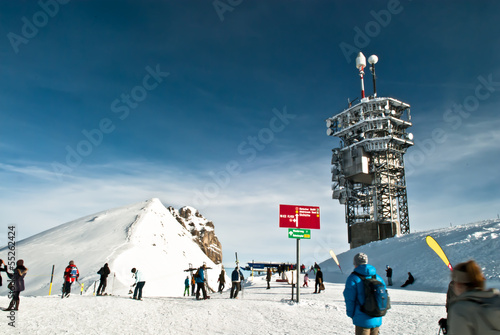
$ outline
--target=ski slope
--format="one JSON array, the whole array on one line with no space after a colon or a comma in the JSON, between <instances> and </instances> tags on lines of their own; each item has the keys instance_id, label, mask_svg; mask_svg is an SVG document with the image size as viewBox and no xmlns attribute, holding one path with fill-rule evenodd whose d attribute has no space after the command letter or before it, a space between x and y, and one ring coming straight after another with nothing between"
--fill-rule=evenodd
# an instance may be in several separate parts
<instances>
[{"instance_id":1,"label":"ski slope","mask_svg":"<svg viewBox=\"0 0 500 335\"><path fill-rule=\"evenodd\" d=\"M7 326L7 319L0 320L2 332L5 328L9 334L105 334L109 335L136 334L275 334L303 335L308 334L354 334L354 328L351 321L345 314L345 307L342 294L343 284L326 283L326 290L320 294L313 294L314 281L310 281L310 287L301 289L300 303L291 302L291 287L285 283L272 282L270 291L266 289L265 276L260 276L247 283L237 299L230 299L227 291L222 294L212 294L211 299L198 301L191 297L147 297L142 301L131 300L126 296L116 296L98 297L73 295L67 299L62 300L57 297L21 297L21 311L17 314L16 329ZM445 315L445 294L391 289L392 308L384 319L380 334L400 334L413 335L436 334L438 329L437 320ZM0 299L0 305L6 306L8 299L4 295ZM148 282L143 290L148 291Z\"/></svg>"}]
</instances>

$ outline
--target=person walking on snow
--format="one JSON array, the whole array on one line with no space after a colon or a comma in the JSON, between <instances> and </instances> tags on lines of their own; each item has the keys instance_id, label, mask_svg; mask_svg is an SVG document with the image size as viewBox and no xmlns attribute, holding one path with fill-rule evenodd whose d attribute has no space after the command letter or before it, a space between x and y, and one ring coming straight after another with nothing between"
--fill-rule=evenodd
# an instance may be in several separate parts
<instances>
[{"instance_id":1,"label":"person walking on snow","mask_svg":"<svg viewBox=\"0 0 500 335\"><path fill-rule=\"evenodd\" d=\"M307 273L304 275L304 282L302 287L308 287L309 277Z\"/></svg>"},{"instance_id":2,"label":"person walking on snow","mask_svg":"<svg viewBox=\"0 0 500 335\"><path fill-rule=\"evenodd\" d=\"M138 300L142 300L142 294L143 288L145 285L145 279L143 273L138 270L139 269L133 268L132 267L131 272L134 273L135 282L132 286L132 287L136 286L135 287L132 299Z\"/></svg>"},{"instance_id":3,"label":"person walking on snow","mask_svg":"<svg viewBox=\"0 0 500 335\"><path fill-rule=\"evenodd\" d=\"M320 267L318 265L316 268L317 273L316 271L315 287L315 291L312 293L320 293L322 289L321 289L322 285L324 287L323 279L323 274ZM324 289L323 287L323 291Z\"/></svg>"},{"instance_id":4,"label":"person walking on snow","mask_svg":"<svg viewBox=\"0 0 500 335\"><path fill-rule=\"evenodd\" d=\"M355 327L355 335L378 335L380 326L382 325L382 317L372 317L361 311L361 306L364 306L365 300L364 285L361 278L357 274L366 277L374 277L385 285L384 281L380 276L376 274L376 269L372 265L368 264L368 256L363 253L359 253L354 256L353 263L355 267L354 272L350 274L346 281L345 288L343 292L346 306L346 315L351 318Z\"/></svg>"},{"instance_id":5,"label":"person walking on snow","mask_svg":"<svg viewBox=\"0 0 500 335\"><path fill-rule=\"evenodd\" d=\"M98 274L100 274L100 283L97 292L97 296L103 295L104 292L107 284L107 278L110 273L109 265L106 263L105 264L97 273Z\"/></svg>"},{"instance_id":6,"label":"person walking on snow","mask_svg":"<svg viewBox=\"0 0 500 335\"><path fill-rule=\"evenodd\" d=\"M269 266L267 269L266 279L267 283L267 289L270 289L270 283L272 276L271 268Z\"/></svg>"},{"instance_id":7,"label":"person walking on snow","mask_svg":"<svg viewBox=\"0 0 500 335\"><path fill-rule=\"evenodd\" d=\"M185 286L185 288L183 296L187 295L186 294L186 292L189 297L189 291L190 283L189 276L187 276L184 282Z\"/></svg>"},{"instance_id":8,"label":"person walking on snow","mask_svg":"<svg viewBox=\"0 0 500 335\"><path fill-rule=\"evenodd\" d=\"M7 273L9 277L12 281L11 291L13 292L12 299L8 307L5 311L9 311L13 310L16 311L19 309L20 299L20 292L25 289L24 278L28 270L24 265L24 261L22 259L17 261L16 265L17 265L15 269L13 274Z\"/></svg>"},{"instance_id":9,"label":"person walking on snow","mask_svg":"<svg viewBox=\"0 0 500 335\"><path fill-rule=\"evenodd\" d=\"M196 299L200 301L200 289L202 292L204 301L205 300L211 298L207 295L205 287L205 277L204 270L206 269L206 265L204 263L198 270L196 274L195 275L195 280L197 285L196 294Z\"/></svg>"},{"instance_id":10,"label":"person walking on snow","mask_svg":"<svg viewBox=\"0 0 500 335\"><path fill-rule=\"evenodd\" d=\"M222 268L220 275L219 273L218 281L219 283L218 291L221 295L222 293L222 292L225 287L225 270L223 265Z\"/></svg>"},{"instance_id":11,"label":"person walking on snow","mask_svg":"<svg viewBox=\"0 0 500 335\"><path fill-rule=\"evenodd\" d=\"M241 271L237 265L236 267L233 271L231 276L232 284L230 295L230 298L237 298L238 293L241 289L241 282L244 278L244 277Z\"/></svg>"},{"instance_id":12,"label":"person walking on snow","mask_svg":"<svg viewBox=\"0 0 500 335\"><path fill-rule=\"evenodd\" d=\"M68 265L65 269L63 277L64 277L64 281L63 292L62 298L66 297L70 297L69 296L71 292L71 286L75 280L77 281L79 277L79 271L75 264L73 260L71 260Z\"/></svg>"},{"instance_id":13,"label":"person walking on snow","mask_svg":"<svg viewBox=\"0 0 500 335\"><path fill-rule=\"evenodd\" d=\"M392 286L392 272L393 272L392 268L388 265L386 265L386 274L388 281L388 286Z\"/></svg>"}]
</instances>

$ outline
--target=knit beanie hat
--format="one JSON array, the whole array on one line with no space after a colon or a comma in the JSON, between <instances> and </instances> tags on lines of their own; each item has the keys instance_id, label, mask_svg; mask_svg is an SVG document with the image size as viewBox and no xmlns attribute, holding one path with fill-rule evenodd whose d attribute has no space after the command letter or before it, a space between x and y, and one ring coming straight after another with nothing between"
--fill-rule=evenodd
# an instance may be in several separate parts
<instances>
[{"instance_id":1,"label":"knit beanie hat","mask_svg":"<svg viewBox=\"0 0 500 335\"><path fill-rule=\"evenodd\" d=\"M354 258L353 263L356 267L363 264L367 264L368 262L368 257L366 254L362 253L359 253L354 256Z\"/></svg>"}]
</instances>

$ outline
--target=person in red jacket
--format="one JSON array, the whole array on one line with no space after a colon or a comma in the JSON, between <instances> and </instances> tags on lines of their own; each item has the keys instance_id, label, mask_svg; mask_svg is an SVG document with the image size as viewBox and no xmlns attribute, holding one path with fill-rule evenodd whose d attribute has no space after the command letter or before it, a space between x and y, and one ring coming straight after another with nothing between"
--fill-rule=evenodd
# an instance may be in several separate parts
<instances>
[{"instance_id":1,"label":"person in red jacket","mask_svg":"<svg viewBox=\"0 0 500 335\"><path fill-rule=\"evenodd\" d=\"M67 297L70 295L72 283L79 278L79 272L73 260L71 260L66 268L64 272L64 280L65 280L63 288L63 293L61 298Z\"/></svg>"}]
</instances>

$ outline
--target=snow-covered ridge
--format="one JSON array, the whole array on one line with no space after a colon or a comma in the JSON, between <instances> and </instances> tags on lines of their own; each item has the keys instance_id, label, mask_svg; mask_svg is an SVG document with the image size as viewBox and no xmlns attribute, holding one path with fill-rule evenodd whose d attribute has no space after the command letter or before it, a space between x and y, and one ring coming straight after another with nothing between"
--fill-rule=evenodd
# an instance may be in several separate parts
<instances>
[{"instance_id":1,"label":"snow-covered ridge","mask_svg":"<svg viewBox=\"0 0 500 335\"><path fill-rule=\"evenodd\" d=\"M450 280L450 272L443 262L428 246L425 241L426 235L431 235L441 246L453 266L473 258L480 265L487 280L487 286L500 288L500 261L497 254L500 249L500 219L493 219L469 224L414 233L371 243L348 251L338 255L339 261L344 273L343 275L333 259L329 259L321 263L326 281L343 283L353 269L352 261L355 254L362 251L369 256L369 263L376 267L379 275L385 278L385 270L387 264L394 269L393 276L394 285L398 287L405 281L410 271L416 279L415 284L406 288L413 290L446 292L447 287Z\"/></svg>"}]
</instances>

